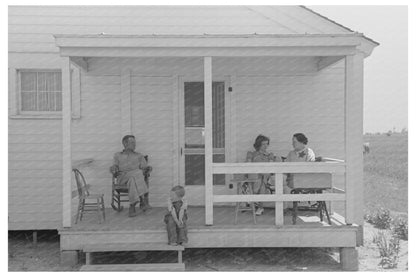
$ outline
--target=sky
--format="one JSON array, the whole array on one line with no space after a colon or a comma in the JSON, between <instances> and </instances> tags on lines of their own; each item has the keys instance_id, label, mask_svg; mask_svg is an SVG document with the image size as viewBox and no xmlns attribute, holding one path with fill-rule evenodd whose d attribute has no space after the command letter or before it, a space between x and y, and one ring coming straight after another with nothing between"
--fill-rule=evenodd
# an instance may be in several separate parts
<instances>
[{"instance_id":1,"label":"sky","mask_svg":"<svg viewBox=\"0 0 416 277\"><path fill-rule=\"evenodd\" d=\"M313 10L355 31L362 33L381 44L373 50L372 55L365 59L364 66L364 132L385 132L394 128L399 131L408 126L408 41L407 6L306 6Z\"/></svg>"}]
</instances>

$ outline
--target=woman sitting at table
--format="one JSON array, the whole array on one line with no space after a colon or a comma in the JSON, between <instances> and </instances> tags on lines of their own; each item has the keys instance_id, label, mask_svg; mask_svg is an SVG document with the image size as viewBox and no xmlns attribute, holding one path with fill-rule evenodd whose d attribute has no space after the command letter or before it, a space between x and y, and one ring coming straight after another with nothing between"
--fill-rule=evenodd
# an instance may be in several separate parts
<instances>
[{"instance_id":1,"label":"woman sitting at table","mask_svg":"<svg viewBox=\"0 0 416 277\"><path fill-rule=\"evenodd\" d=\"M308 142L308 138L302 133L295 133L292 138L292 143L293 149L288 154L285 161L288 162L315 162L315 155L312 149L307 147ZM289 194L293 188L293 174L287 174L286 184L283 190L285 194ZM293 202L284 202L285 208L291 208Z\"/></svg>"},{"instance_id":2,"label":"woman sitting at table","mask_svg":"<svg viewBox=\"0 0 416 277\"><path fill-rule=\"evenodd\" d=\"M280 156L277 158L273 153L266 151L270 143L270 139L263 135L258 135L253 146L254 146L255 150L254 152L248 152L246 159L246 162L281 162ZM271 177L271 174L258 174L259 181L253 183L253 192L256 194L265 194L267 191L267 187L274 186L274 181ZM264 211L263 205L261 202L257 202L256 205L257 206L256 215L261 215Z\"/></svg>"}]
</instances>

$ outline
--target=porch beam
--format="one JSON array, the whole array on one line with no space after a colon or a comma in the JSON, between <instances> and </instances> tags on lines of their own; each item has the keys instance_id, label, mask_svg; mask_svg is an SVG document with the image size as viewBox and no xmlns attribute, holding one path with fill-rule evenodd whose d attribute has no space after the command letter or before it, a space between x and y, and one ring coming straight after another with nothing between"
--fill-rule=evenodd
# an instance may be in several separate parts
<instances>
[{"instance_id":1,"label":"porch beam","mask_svg":"<svg viewBox=\"0 0 416 277\"><path fill-rule=\"evenodd\" d=\"M71 157L71 101L70 78L70 67L71 65L69 57L63 57L61 63L62 85L62 130L63 134L62 139L62 154L63 167L62 171L63 177L62 189L63 201L62 211L63 227L71 227L72 216L71 205L72 194L71 189L71 172L72 168Z\"/></svg>"},{"instance_id":2,"label":"porch beam","mask_svg":"<svg viewBox=\"0 0 416 277\"><path fill-rule=\"evenodd\" d=\"M60 47L60 56L77 56L100 57L196 57L207 56L230 57L245 57L250 56L254 57L263 56L283 56L287 57L294 56L298 57L305 56L340 56L351 55L356 52L356 46L297 46L287 47L289 46L277 47L273 46L267 47L218 47L215 46L211 47L107 47L103 48L97 47Z\"/></svg>"},{"instance_id":3,"label":"porch beam","mask_svg":"<svg viewBox=\"0 0 416 277\"><path fill-rule=\"evenodd\" d=\"M359 225L363 225L363 155L362 151L363 139L363 66L364 53L359 52L354 55L348 55L345 59L345 122L345 145L346 171L345 175L346 185L346 223L349 224L355 223Z\"/></svg>"},{"instance_id":4,"label":"porch beam","mask_svg":"<svg viewBox=\"0 0 416 277\"><path fill-rule=\"evenodd\" d=\"M325 46L358 46L363 43L363 38L358 34L329 34L313 35L309 34L287 35L247 34L245 35L171 35L138 35L140 36L112 35L55 35L55 42L58 47L101 47L99 48L110 47L122 48L131 47L193 47L239 47L289 47L304 46L308 47Z\"/></svg>"},{"instance_id":5,"label":"porch beam","mask_svg":"<svg viewBox=\"0 0 416 277\"><path fill-rule=\"evenodd\" d=\"M213 225L213 184L212 161L213 157L212 134L212 57L204 57L204 122L205 130L204 128L205 138L205 218L205 225Z\"/></svg>"},{"instance_id":6,"label":"porch beam","mask_svg":"<svg viewBox=\"0 0 416 277\"><path fill-rule=\"evenodd\" d=\"M331 65L339 61L345 57L342 56L328 56L324 57L319 57L317 63L317 70L319 71L326 68Z\"/></svg>"},{"instance_id":7,"label":"porch beam","mask_svg":"<svg viewBox=\"0 0 416 277\"><path fill-rule=\"evenodd\" d=\"M83 57L70 57L71 62L77 67L81 70L88 72L88 63L87 58Z\"/></svg>"}]
</instances>

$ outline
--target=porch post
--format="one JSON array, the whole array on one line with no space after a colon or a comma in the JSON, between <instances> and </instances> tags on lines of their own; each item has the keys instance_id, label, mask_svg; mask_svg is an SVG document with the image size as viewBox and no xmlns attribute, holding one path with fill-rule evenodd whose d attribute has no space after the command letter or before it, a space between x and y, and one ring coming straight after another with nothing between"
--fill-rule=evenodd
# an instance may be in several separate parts
<instances>
[{"instance_id":1,"label":"porch post","mask_svg":"<svg viewBox=\"0 0 416 277\"><path fill-rule=\"evenodd\" d=\"M205 131L204 129L205 137L205 225L213 225L213 186L212 163L212 158L213 153L212 144L212 57L204 57L204 121Z\"/></svg>"},{"instance_id":2,"label":"porch post","mask_svg":"<svg viewBox=\"0 0 416 277\"><path fill-rule=\"evenodd\" d=\"M275 204L275 225L281 226L284 225L283 203L285 203L281 201L276 201ZM283 174L281 173L275 173L275 195L277 199L283 195Z\"/></svg>"},{"instance_id":3,"label":"porch post","mask_svg":"<svg viewBox=\"0 0 416 277\"><path fill-rule=\"evenodd\" d=\"M63 227L71 227L71 218L72 220L71 205L72 194L71 191L71 174L72 170L71 159L71 100L70 77L70 61L69 57L63 57L61 66L62 82L62 128L63 133L62 138L63 154L62 158L63 164L62 170L63 178L63 185L62 189L63 201L62 211L63 221Z\"/></svg>"},{"instance_id":4,"label":"porch post","mask_svg":"<svg viewBox=\"0 0 416 277\"><path fill-rule=\"evenodd\" d=\"M363 62L364 54L359 52L354 55L348 55L345 59L345 149L346 153L345 157L346 161L346 224L356 223L362 227L363 223L363 207L364 203L363 194L363 155L362 151L363 139ZM358 235L358 243L361 240Z\"/></svg>"}]
</instances>

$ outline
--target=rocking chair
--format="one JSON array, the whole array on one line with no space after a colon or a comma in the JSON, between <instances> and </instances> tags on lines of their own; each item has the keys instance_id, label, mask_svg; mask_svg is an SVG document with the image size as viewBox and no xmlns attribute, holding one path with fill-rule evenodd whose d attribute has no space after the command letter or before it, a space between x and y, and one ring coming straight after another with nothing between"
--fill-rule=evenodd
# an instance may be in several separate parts
<instances>
[{"instance_id":1,"label":"rocking chair","mask_svg":"<svg viewBox=\"0 0 416 277\"><path fill-rule=\"evenodd\" d=\"M115 211L120 212L122 211L124 207L120 204L123 202L129 202L129 198L128 197L129 193L128 188L126 185L120 185L119 182L118 178L120 174L120 172L116 172L112 177L112 199L111 206ZM144 179L147 186L148 188L149 186L149 182L150 172L152 171L152 167L148 166L147 168L143 170ZM147 155L143 157L147 160L145 161L148 162L148 155Z\"/></svg>"}]
</instances>

